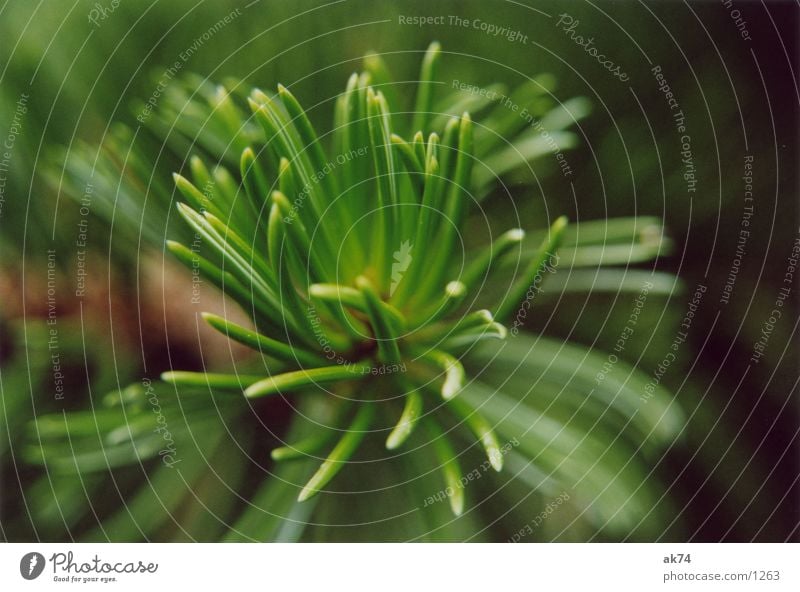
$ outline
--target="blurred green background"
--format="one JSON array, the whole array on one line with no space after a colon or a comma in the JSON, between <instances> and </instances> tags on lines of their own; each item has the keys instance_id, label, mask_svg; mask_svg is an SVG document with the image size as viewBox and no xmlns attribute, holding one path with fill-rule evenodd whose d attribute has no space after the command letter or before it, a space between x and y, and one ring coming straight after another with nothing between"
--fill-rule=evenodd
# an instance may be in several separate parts
<instances>
[{"instance_id":1,"label":"blurred green background","mask_svg":"<svg viewBox=\"0 0 800 592\"><path fill-rule=\"evenodd\" d=\"M433 39L442 43L446 58L442 79L484 86L499 81L514 86L539 73L551 73L558 81L557 97L586 96L593 102L593 114L578 125L581 145L566 155L574 174L568 181L546 160L509 188L525 223L536 228L562 212L579 221L616 216L653 215L664 219L674 239L673 254L643 268L675 273L683 287L649 305L625 357L649 373L655 372L676 336L690 300L699 284L707 287L685 344L661 380L676 394L691 420L684 440L654 467L676 509L676 528L665 532L666 539L704 541L797 540L799 517L797 281L785 282L789 255L800 234L797 167L798 91L796 75L798 12L795 4L734 2L750 39L744 39L728 7L718 2L679 3L454 1L136 2L90 2L7 2L0 9L0 132L6 144L0 217L0 356L3 403L2 535L10 541L65 536L57 529L47 533L48 507L35 508L35 496L48 495L41 471L15 462L13 444L27 420L45 412L84 408L91 397L172 367L200 367L193 321L170 305L171 297L191 280L190 274L162 261L163 252L140 238L149 232L92 212L88 219L90 290L85 298L75 298L80 203L64 189L64 155L84 143L96 150L116 120L137 128L135 101L150 98L167 67L181 59L181 74L192 72L215 81L234 79L270 89L279 81L294 90L320 128L329 129L333 98L369 49L382 54L399 81L414 81L421 53ZM556 301L527 327L610 351L630 311L630 300L610 291ZM46 333L49 248L56 251L53 261L66 398L54 402ZM688 193L680 138L665 96L651 70L659 65L686 118L697 191ZM400 24L400 16L462 16L518 31L528 39L513 41L468 26ZM752 154L753 213L729 303L721 302L742 234L745 157ZM574 30L619 64L631 79L624 83L606 71L557 24L561 13L578 22ZM758 364L748 363L782 287L792 291ZM185 61L180 57L210 27L233 12L231 22L203 42ZM511 213L495 207L492 217L512 220ZM211 348L204 361L225 359ZM73 491L73 503L81 503L81 491Z\"/></svg>"}]
</instances>

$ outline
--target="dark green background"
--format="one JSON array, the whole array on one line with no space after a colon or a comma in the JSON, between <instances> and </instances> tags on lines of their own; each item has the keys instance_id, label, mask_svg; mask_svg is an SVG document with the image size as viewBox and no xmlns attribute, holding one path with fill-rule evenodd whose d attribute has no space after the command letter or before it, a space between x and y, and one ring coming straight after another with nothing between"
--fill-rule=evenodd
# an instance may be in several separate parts
<instances>
[{"instance_id":1,"label":"dark green background","mask_svg":"<svg viewBox=\"0 0 800 592\"><path fill-rule=\"evenodd\" d=\"M797 176L797 8L790 3L737 3L753 41L742 41L726 7L720 2L590 2L422 1L263 2L251 6L202 46L183 68L216 80L232 76L266 88L281 80L306 104L324 103L309 114L322 128L329 123L330 101L367 49L382 53L398 80L414 80L421 53L432 39L441 41L447 56L442 77L482 85L502 80L512 86L543 71L554 74L559 82L558 97L589 96L595 112L579 126L583 144L567 155L574 175L574 199L568 182L543 163L540 189L527 178L511 190L529 226L544 226L545 215L566 213L574 220L648 214L663 216L676 242L674 255L657 263L658 270L676 272L687 289L666 299L646 320L653 327L626 354L647 370L662 358L697 284L709 287L681 356L663 379L677 394L692 419L685 447L672 453L662 471L691 540L781 540L798 537L797 377L798 372L796 280L791 303L770 338L766 357L741 377L784 278L786 259L799 235ZM58 262L69 274L76 208L43 174L59 170L54 148L78 140L100 142L111 119L136 124L129 106L132 97L148 98L158 77L197 36L244 2L122 2L98 27L86 20L94 2L45 2L15 1L0 6L0 133L8 129L21 93L31 96L12 155L0 225L2 288L2 360L13 359L12 320L22 318L21 301L26 303L28 318L43 313L40 290L46 249L63 244ZM630 305L603 295L559 303L554 315L541 318L548 331L607 349L614 343ZM681 171L679 140L649 67L660 64L686 116L698 181L697 193L687 197ZM742 162L746 153L754 155L755 216L730 305L718 303L735 251L743 204ZM508 26L528 36L528 44L512 43L466 27L398 25L398 15L452 15ZM565 12L580 20L579 31L629 72L631 81L622 84L567 38L550 16ZM108 229L96 221L91 237L99 258L117 257ZM4 509L12 512L16 473L4 466ZM163 346L148 344L148 374L164 370ZM130 355L123 372L139 375L143 361ZM196 354L188 348L173 355L191 361ZM119 343L119 349L137 351L138 343ZM70 377L78 390L85 377ZM133 293L116 293L115 298L133 299ZM111 341L107 329L98 339Z\"/></svg>"}]
</instances>

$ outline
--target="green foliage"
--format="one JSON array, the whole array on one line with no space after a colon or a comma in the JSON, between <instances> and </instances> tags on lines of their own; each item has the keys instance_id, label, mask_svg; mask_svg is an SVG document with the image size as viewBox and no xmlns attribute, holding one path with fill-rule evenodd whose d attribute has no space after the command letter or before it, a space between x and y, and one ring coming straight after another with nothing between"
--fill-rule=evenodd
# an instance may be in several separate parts
<instances>
[{"instance_id":1,"label":"green foliage","mask_svg":"<svg viewBox=\"0 0 800 592\"><path fill-rule=\"evenodd\" d=\"M510 462L517 487L544 493L570 489L577 516L598 530L619 533L660 522L659 490L647 469L646 458L672 442L683 426L683 416L664 391L642 404L637 389L646 379L621 362L607 380L594 382L607 358L578 347L527 336L502 324L518 314L533 288L565 271L564 289L591 289L578 273L583 265L626 264L653 258L670 248L657 219L627 219L569 227L563 216L527 238L523 229L510 229L483 247L460 254L470 209L492 193L498 175L508 174L551 152L539 129L484 94L453 90L437 103L435 79L441 50L433 43L424 57L412 116L389 100L391 75L378 55L367 56L364 73L352 75L335 104L333 130L320 135L291 91L280 85L274 95L255 89L245 96L240 84L214 87L192 76L171 88L145 125L171 148L176 163L192 152L187 173L173 175L182 202L175 208L186 225L166 248L242 307L253 323L248 328L207 312L203 317L215 330L260 354L246 373L170 371L161 378L176 387L167 409L182 418L172 431L189 449L196 429L206 435L182 469L201 481L206 458L216 458L234 472L244 469L223 433L225 424L249 422L247 400L283 396L301 407L270 455L275 465L245 505L228 511L236 517L226 534L210 528L199 535L237 540L323 540L338 536L322 528L328 516L344 513L355 524L377 518L335 495L348 471L365 499L400 497L420 515L362 535L373 539L463 539L480 536L491 520L483 507L471 511L469 477L485 461L492 470L479 486L501 488ZM30 427L40 438L25 449L28 461L86 475L153 460L164 446L153 433L154 416L136 387L129 400L94 411L40 418ZM99 178L118 182L115 194L129 220L144 220L154 243L166 227L172 194L147 167L128 166L144 156L130 143L131 159L120 159L117 137L133 138L120 126L99 155ZM510 93L565 150L577 140L567 128L590 111L584 98L552 106L553 80L543 75ZM176 492L143 522L120 514L103 522L104 534L120 540L155 536L182 497ZM150 479L154 491L143 485L132 505L146 515L160 487L171 487L170 466L158 466ZM85 154L67 161L77 189L89 175ZM439 503L418 507L438 490L445 491L453 515L443 516ZM142 203L142 187L157 206L149 211ZM264 447L252 425L241 432ZM383 465L372 473L362 465Z\"/></svg>"}]
</instances>

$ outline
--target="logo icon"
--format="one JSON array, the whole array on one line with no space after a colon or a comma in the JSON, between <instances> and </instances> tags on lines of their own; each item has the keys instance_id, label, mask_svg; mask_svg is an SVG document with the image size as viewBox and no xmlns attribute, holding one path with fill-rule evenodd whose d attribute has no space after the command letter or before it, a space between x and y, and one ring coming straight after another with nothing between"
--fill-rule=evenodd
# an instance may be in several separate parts
<instances>
[{"instance_id":1,"label":"logo icon","mask_svg":"<svg viewBox=\"0 0 800 592\"><path fill-rule=\"evenodd\" d=\"M404 272L406 272L412 261L412 256L411 254L412 246L408 240L402 242L399 249L393 253L394 262L392 263L391 276L390 296L393 295L403 277Z\"/></svg>"},{"instance_id":2,"label":"logo icon","mask_svg":"<svg viewBox=\"0 0 800 592\"><path fill-rule=\"evenodd\" d=\"M24 555L20 562L20 572L23 578L27 580L32 580L41 575L45 567L45 559L43 555L37 552L32 552Z\"/></svg>"}]
</instances>

